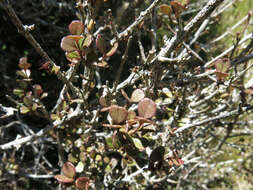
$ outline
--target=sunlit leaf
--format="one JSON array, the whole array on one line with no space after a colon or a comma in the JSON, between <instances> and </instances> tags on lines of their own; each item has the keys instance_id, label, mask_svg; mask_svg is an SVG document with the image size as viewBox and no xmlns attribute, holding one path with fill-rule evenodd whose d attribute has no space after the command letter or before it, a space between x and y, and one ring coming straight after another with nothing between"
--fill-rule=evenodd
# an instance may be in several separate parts
<instances>
[{"instance_id":1,"label":"sunlit leaf","mask_svg":"<svg viewBox=\"0 0 253 190\"><path fill-rule=\"evenodd\" d=\"M139 116L146 118L146 119L149 118L153 117L156 113L156 106L155 102L148 98L145 98L141 100L138 105L138 112Z\"/></svg>"},{"instance_id":2,"label":"sunlit leaf","mask_svg":"<svg viewBox=\"0 0 253 190\"><path fill-rule=\"evenodd\" d=\"M109 113L112 119L114 124L118 124L126 120L127 118L128 113L127 110L123 107L118 106L114 105L110 107Z\"/></svg>"},{"instance_id":3,"label":"sunlit leaf","mask_svg":"<svg viewBox=\"0 0 253 190\"><path fill-rule=\"evenodd\" d=\"M141 141L139 140L141 139L136 138L132 138L133 141L136 147L137 148L141 151L143 151L145 149L144 146L143 146Z\"/></svg>"},{"instance_id":4,"label":"sunlit leaf","mask_svg":"<svg viewBox=\"0 0 253 190\"><path fill-rule=\"evenodd\" d=\"M81 161L79 162L78 162L77 166L75 168L77 173L79 173L83 172L84 166L83 162Z\"/></svg>"},{"instance_id":5,"label":"sunlit leaf","mask_svg":"<svg viewBox=\"0 0 253 190\"><path fill-rule=\"evenodd\" d=\"M27 106L31 106L32 104L32 97L30 96L25 96L23 99L24 104Z\"/></svg>"},{"instance_id":6,"label":"sunlit leaf","mask_svg":"<svg viewBox=\"0 0 253 190\"><path fill-rule=\"evenodd\" d=\"M33 103L32 107L32 111L36 111L38 107L38 104L37 103Z\"/></svg>"},{"instance_id":7,"label":"sunlit leaf","mask_svg":"<svg viewBox=\"0 0 253 190\"><path fill-rule=\"evenodd\" d=\"M69 29L70 33L74 35L78 35L82 34L83 30L84 30L84 26L82 22L78 20L76 20L72 21L69 25Z\"/></svg>"},{"instance_id":8,"label":"sunlit leaf","mask_svg":"<svg viewBox=\"0 0 253 190\"><path fill-rule=\"evenodd\" d=\"M71 162L68 162L64 163L64 164L62 168L62 171L65 176L69 178L74 178L75 174L76 174L75 167Z\"/></svg>"},{"instance_id":9,"label":"sunlit leaf","mask_svg":"<svg viewBox=\"0 0 253 190\"><path fill-rule=\"evenodd\" d=\"M22 89L14 89L13 92L15 95L20 97L24 96L24 90Z\"/></svg>"},{"instance_id":10,"label":"sunlit leaf","mask_svg":"<svg viewBox=\"0 0 253 190\"><path fill-rule=\"evenodd\" d=\"M55 65L53 66L51 71L56 74L59 72L60 68L61 67Z\"/></svg>"},{"instance_id":11,"label":"sunlit leaf","mask_svg":"<svg viewBox=\"0 0 253 190\"><path fill-rule=\"evenodd\" d=\"M137 90L134 90L131 96L131 101L134 102L138 102L144 98L145 96L144 92L140 89L135 89Z\"/></svg>"},{"instance_id":12,"label":"sunlit leaf","mask_svg":"<svg viewBox=\"0 0 253 190\"><path fill-rule=\"evenodd\" d=\"M106 137L106 142L107 148L112 149L116 149L120 148L120 143L117 138L118 137L111 138L113 137L108 137L107 139Z\"/></svg>"},{"instance_id":13,"label":"sunlit leaf","mask_svg":"<svg viewBox=\"0 0 253 190\"><path fill-rule=\"evenodd\" d=\"M21 106L20 111L21 114L25 114L29 112L31 110L29 108L25 106Z\"/></svg>"},{"instance_id":14,"label":"sunlit leaf","mask_svg":"<svg viewBox=\"0 0 253 190\"><path fill-rule=\"evenodd\" d=\"M87 28L89 32L89 33L93 33L92 32L95 22L92 18L89 22L88 26L87 27Z\"/></svg>"},{"instance_id":15,"label":"sunlit leaf","mask_svg":"<svg viewBox=\"0 0 253 190\"><path fill-rule=\"evenodd\" d=\"M229 74L228 73L216 72L218 71L215 72L217 80L224 80Z\"/></svg>"},{"instance_id":16,"label":"sunlit leaf","mask_svg":"<svg viewBox=\"0 0 253 190\"><path fill-rule=\"evenodd\" d=\"M186 7L190 2L190 0L173 0L179 3L184 7Z\"/></svg>"},{"instance_id":17,"label":"sunlit leaf","mask_svg":"<svg viewBox=\"0 0 253 190\"><path fill-rule=\"evenodd\" d=\"M58 180L59 183L70 183L74 182L74 179L73 178L69 178L63 175L57 175L53 177L57 180Z\"/></svg>"},{"instance_id":18,"label":"sunlit leaf","mask_svg":"<svg viewBox=\"0 0 253 190\"><path fill-rule=\"evenodd\" d=\"M20 70L16 72L16 74L24 78L28 79L30 77L31 73L32 72L28 69L24 70L23 68L20 72Z\"/></svg>"}]
</instances>

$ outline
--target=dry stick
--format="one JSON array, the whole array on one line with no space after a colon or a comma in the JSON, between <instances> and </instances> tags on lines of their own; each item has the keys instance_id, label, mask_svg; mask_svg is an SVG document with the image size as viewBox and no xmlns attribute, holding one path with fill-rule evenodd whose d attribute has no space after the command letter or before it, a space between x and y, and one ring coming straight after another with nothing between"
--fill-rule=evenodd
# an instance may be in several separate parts
<instances>
[{"instance_id":1,"label":"dry stick","mask_svg":"<svg viewBox=\"0 0 253 190\"><path fill-rule=\"evenodd\" d=\"M24 26L21 21L16 14L14 10L10 4L6 4L0 3L0 6L6 11L14 25L17 27L19 33L24 36L37 52L39 54L45 59L49 61L50 63L50 67L55 68L53 67L57 67L55 63L53 61L43 49L40 45L30 33L29 30L30 30L28 26ZM67 79L61 71L59 70L56 74L58 78L59 79L63 81L64 83L68 85L74 94L78 95L78 97L81 97L80 93L74 85L69 81Z\"/></svg>"},{"instance_id":2,"label":"dry stick","mask_svg":"<svg viewBox=\"0 0 253 190\"><path fill-rule=\"evenodd\" d=\"M186 124L185 126L179 128L174 132L177 133L178 133L190 128L198 126L214 121L225 118L233 116L239 114L240 112L244 112L248 110L248 108L243 106L242 111L241 111L237 109L234 110L229 112L224 112L217 116L206 119L190 124Z\"/></svg>"},{"instance_id":3,"label":"dry stick","mask_svg":"<svg viewBox=\"0 0 253 190\"><path fill-rule=\"evenodd\" d=\"M141 36L141 32L139 30L137 36L138 34L138 40L137 40L140 52L141 58L142 63L145 63L147 59L146 58L143 45L142 45L140 37Z\"/></svg>"},{"instance_id":4,"label":"dry stick","mask_svg":"<svg viewBox=\"0 0 253 190\"><path fill-rule=\"evenodd\" d=\"M0 146L0 151L6 150L8 149L15 148L15 147L23 144L29 142L37 140L38 138L42 137L49 132L52 128L51 124L50 126L49 124L47 127L41 130L35 134L29 136L14 140L8 143L1 145Z\"/></svg>"},{"instance_id":5,"label":"dry stick","mask_svg":"<svg viewBox=\"0 0 253 190\"><path fill-rule=\"evenodd\" d=\"M38 139L45 136L47 134L48 134L51 129L56 128L61 125L63 125L68 122L69 122L74 119L78 118L83 117L83 112L78 106L75 111L65 117L60 121L56 121L51 125L46 126L45 128L34 134L29 136L14 140L8 143L0 145L0 152L8 149L15 148L15 147L29 142L34 141ZM36 142L32 142L34 143Z\"/></svg>"},{"instance_id":6,"label":"dry stick","mask_svg":"<svg viewBox=\"0 0 253 190\"><path fill-rule=\"evenodd\" d=\"M189 45L187 45L184 41L183 44L185 47L190 53L191 54L199 60L200 62L205 63L205 61L192 49L191 49Z\"/></svg>"},{"instance_id":7,"label":"dry stick","mask_svg":"<svg viewBox=\"0 0 253 190\"><path fill-rule=\"evenodd\" d=\"M204 67L206 68L208 67L217 60L223 57L228 54L228 53L234 49L234 45L232 46L223 52L219 55L215 57L215 58L210 61L206 63ZM253 34L249 34L241 40L238 44L239 45L243 44L245 42L250 39L253 39Z\"/></svg>"},{"instance_id":8,"label":"dry stick","mask_svg":"<svg viewBox=\"0 0 253 190\"><path fill-rule=\"evenodd\" d=\"M153 63L160 57L164 57L172 52L179 44L183 42L183 40L195 30L199 25L200 24L213 12L215 8L219 6L224 0L210 0L202 10L185 26L183 30L180 34L178 32L171 40L167 40L164 47L161 50L158 54L151 62L152 63Z\"/></svg>"},{"instance_id":9,"label":"dry stick","mask_svg":"<svg viewBox=\"0 0 253 190\"><path fill-rule=\"evenodd\" d=\"M239 26L249 18L249 15L248 15L244 17L233 26L227 30L227 31L217 38L212 41L211 43L214 43L220 40L225 37L233 30Z\"/></svg>"},{"instance_id":10,"label":"dry stick","mask_svg":"<svg viewBox=\"0 0 253 190\"><path fill-rule=\"evenodd\" d=\"M227 3L226 0L224 2L220 7L213 15L213 17L216 17L222 13L235 3L236 0L227 0Z\"/></svg>"},{"instance_id":11,"label":"dry stick","mask_svg":"<svg viewBox=\"0 0 253 190\"><path fill-rule=\"evenodd\" d=\"M134 28L140 24L146 17L147 19L147 15L151 13L152 9L154 9L157 4L158 6L158 3L162 0L154 0L152 4L144 11L142 11L137 19L127 28L122 32L118 34L117 39L116 37L112 39L110 43L111 43L112 46L115 42L115 41L120 40L126 36L127 36L132 32Z\"/></svg>"}]
</instances>

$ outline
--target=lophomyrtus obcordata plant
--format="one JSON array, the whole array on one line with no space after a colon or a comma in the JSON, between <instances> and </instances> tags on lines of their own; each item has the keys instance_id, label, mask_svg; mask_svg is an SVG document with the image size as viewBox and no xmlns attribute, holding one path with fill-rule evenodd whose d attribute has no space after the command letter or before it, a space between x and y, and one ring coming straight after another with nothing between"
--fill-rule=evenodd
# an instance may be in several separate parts
<instances>
[{"instance_id":1,"label":"lophomyrtus obcordata plant","mask_svg":"<svg viewBox=\"0 0 253 190\"><path fill-rule=\"evenodd\" d=\"M81 190L88 190L90 181L88 177L77 177L79 178L75 179L76 174L76 170L74 165L70 162L65 162L61 170L62 175L55 175L54 178L57 179L58 182L68 186L71 185L75 185L76 189Z\"/></svg>"},{"instance_id":2,"label":"lophomyrtus obcordata plant","mask_svg":"<svg viewBox=\"0 0 253 190\"><path fill-rule=\"evenodd\" d=\"M107 53L107 47L106 43L101 34L97 34L95 42L94 42L94 36L92 33L94 25L94 21L91 19L87 26L87 32L84 25L81 21L77 20L73 20L69 25L69 30L71 34L62 38L60 47L65 51L65 55L67 59L67 60L72 63L69 65L74 65L79 63L82 62L83 64L96 66L106 68L108 67L108 64L105 59L112 56L117 50L118 46L118 42L115 42L109 51ZM98 53L94 47L94 46L97 48L102 55L100 59ZM93 45L93 41L95 44L96 45ZM87 33L84 32L86 31Z\"/></svg>"},{"instance_id":3,"label":"lophomyrtus obcordata plant","mask_svg":"<svg viewBox=\"0 0 253 190\"><path fill-rule=\"evenodd\" d=\"M41 102L41 100L49 95L42 89L41 85L37 84L31 84L33 83L31 77L31 70L29 69L32 65L32 64L28 62L26 57L23 57L19 59L19 62L18 67L21 69L16 72L16 73L18 77L17 81L18 87L13 90L13 93L21 99L22 101L19 108L20 108L20 113L25 114L32 113L39 114L42 109L43 109L43 105Z\"/></svg>"}]
</instances>

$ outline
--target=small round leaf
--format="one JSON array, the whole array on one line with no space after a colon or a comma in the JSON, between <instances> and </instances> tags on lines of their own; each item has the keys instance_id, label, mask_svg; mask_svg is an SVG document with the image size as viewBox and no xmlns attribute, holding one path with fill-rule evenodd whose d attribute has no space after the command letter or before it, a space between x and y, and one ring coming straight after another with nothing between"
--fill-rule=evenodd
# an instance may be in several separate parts
<instances>
[{"instance_id":1,"label":"small round leaf","mask_svg":"<svg viewBox=\"0 0 253 190\"><path fill-rule=\"evenodd\" d=\"M134 90L131 96L131 101L134 102L138 102L144 98L145 96L144 92L140 89L135 89L137 90Z\"/></svg>"},{"instance_id":2,"label":"small round leaf","mask_svg":"<svg viewBox=\"0 0 253 190\"><path fill-rule=\"evenodd\" d=\"M88 190L89 184L89 178L87 177L80 177L75 181L75 185L78 190Z\"/></svg>"},{"instance_id":3,"label":"small round leaf","mask_svg":"<svg viewBox=\"0 0 253 190\"><path fill-rule=\"evenodd\" d=\"M61 48L65 51L71 52L72 51L78 50L78 41L83 38L82 36L78 35L69 35L67 36L62 38L61 43Z\"/></svg>"},{"instance_id":4,"label":"small round leaf","mask_svg":"<svg viewBox=\"0 0 253 190\"><path fill-rule=\"evenodd\" d=\"M114 124L118 124L126 120L128 115L128 113L126 109L122 107L114 105L112 106L111 107L109 111L109 113L112 119Z\"/></svg>"},{"instance_id":5,"label":"small round leaf","mask_svg":"<svg viewBox=\"0 0 253 190\"><path fill-rule=\"evenodd\" d=\"M78 35L82 34L83 30L84 30L84 26L82 22L78 20L76 20L72 21L69 25L69 29L70 33L74 35Z\"/></svg>"},{"instance_id":6,"label":"small round leaf","mask_svg":"<svg viewBox=\"0 0 253 190\"><path fill-rule=\"evenodd\" d=\"M156 106L155 102L148 98L145 98L141 100L138 105L138 112L139 116L146 118L146 119L149 118L153 117L156 113Z\"/></svg>"},{"instance_id":7,"label":"small round leaf","mask_svg":"<svg viewBox=\"0 0 253 190\"><path fill-rule=\"evenodd\" d=\"M74 177L76 173L75 167L71 162L68 162L64 163L64 164L62 168L62 172L66 177L70 178L74 178Z\"/></svg>"}]
</instances>

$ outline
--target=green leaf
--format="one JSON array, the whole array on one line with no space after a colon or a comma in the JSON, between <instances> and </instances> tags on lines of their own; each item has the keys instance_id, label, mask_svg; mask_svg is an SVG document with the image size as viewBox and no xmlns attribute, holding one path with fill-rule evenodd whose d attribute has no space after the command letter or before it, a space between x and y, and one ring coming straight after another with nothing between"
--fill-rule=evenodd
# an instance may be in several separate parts
<instances>
[{"instance_id":1,"label":"green leaf","mask_svg":"<svg viewBox=\"0 0 253 190\"><path fill-rule=\"evenodd\" d=\"M121 147L120 144L119 139L118 141L117 136L114 141L114 143L112 137L108 137L107 139L106 137L106 144L108 147L108 149L119 149Z\"/></svg>"},{"instance_id":2,"label":"green leaf","mask_svg":"<svg viewBox=\"0 0 253 190\"><path fill-rule=\"evenodd\" d=\"M80 55L79 51L74 51L72 52L66 52L65 55L68 61L70 61L72 63L79 63L81 59L81 55Z\"/></svg>"},{"instance_id":3,"label":"green leaf","mask_svg":"<svg viewBox=\"0 0 253 190\"><path fill-rule=\"evenodd\" d=\"M77 173L79 173L83 172L84 166L83 162L81 161L80 160L75 168Z\"/></svg>"},{"instance_id":4,"label":"green leaf","mask_svg":"<svg viewBox=\"0 0 253 190\"><path fill-rule=\"evenodd\" d=\"M139 140L141 139L136 138L132 138L133 141L136 147L141 151L143 151L145 149L144 146L143 146L141 141Z\"/></svg>"},{"instance_id":5,"label":"green leaf","mask_svg":"<svg viewBox=\"0 0 253 190\"><path fill-rule=\"evenodd\" d=\"M20 97L24 96L24 90L20 89L14 89L13 92L16 96Z\"/></svg>"},{"instance_id":6,"label":"green leaf","mask_svg":"<svg viewBox=\"0 0 253 190\"><path fill-rule=\"evenodd\" d=\"M21 114L25 114L29 112L30 110L28 107L24 106L23 105L20 109Z\"/></svg>"},{"instance_id":7,"label":"green leaf","mask_svg":"<svg viewBox=\"0 0 253 190\"><path fill-rule=\"evenodd\" d=\"M32 105L32 97L30 96L25 96L23 99L24 104L29 107Z\"/></svg>"},{"instance_id":8,"label":"green leaf","mask_svg":"<svg viewBox=\"0 0 253 190\"><path fill-rule=\"evenodd\" d=\"M57 74L59 72L60 68L61 67L57 66L54 65L51 70L51 72Z\"/></svg>"}]
</instances>

